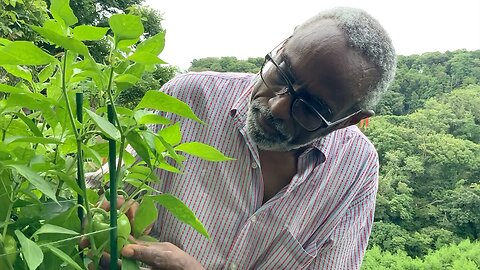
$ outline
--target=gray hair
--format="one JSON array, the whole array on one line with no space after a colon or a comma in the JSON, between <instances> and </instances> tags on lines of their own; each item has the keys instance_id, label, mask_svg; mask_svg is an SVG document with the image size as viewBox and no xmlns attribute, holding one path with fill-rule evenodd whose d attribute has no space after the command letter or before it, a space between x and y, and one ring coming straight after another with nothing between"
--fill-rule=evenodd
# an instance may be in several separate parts
<instances>
[{"instance_id":1,"label":"gray hair","mask_svg":"<svg viewBox=\"0 0 480 270\"><path fill-rule=\"evenodd\" d=\"M298 29L323 19L331 19L336 22L338 27L344 31L347 42L351 47L360 51L369 62L375 65L380 72L380 77L376 84L372 85L368 90L367 94L360 103L361 107L370 109L375 107L383 93L385 92L394 77L396 68L396 54L390 38L384 28L380 25L378 21L366 12L360 9L347 7L339 7L327 10L319 13L305 22L295 29Z\"/></svg>"}]
</instances>

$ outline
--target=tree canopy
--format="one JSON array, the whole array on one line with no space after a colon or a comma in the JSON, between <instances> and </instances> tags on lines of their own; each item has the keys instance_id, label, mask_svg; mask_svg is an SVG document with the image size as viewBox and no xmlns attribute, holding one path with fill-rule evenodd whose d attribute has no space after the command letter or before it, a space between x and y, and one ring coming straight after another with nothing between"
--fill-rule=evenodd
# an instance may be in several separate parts
<instances>
[{"instance_id":1,"label":"tree canopy","mask_svg":"<svg viewBox=\"0 0 480 270\"><path fill-rule=\"evenodd\" d=\"M70 0L70 5L75 15L78 19L77 25L89 25L101 27L108 25L108 18L114 14L125 13L141 16L144 30L143 40L166 30L161 25L163 18L161 12L143 4L144 0ZM43 39L28 25L43 25L51 19L45 8L50 5L50 0L2 0L0 4L0 36L13 40L30 40L52 54L59 53L56 47ZM130 108L134 107L148 90L158 89L167 81L178 73L178 68L166 65L158 65L152 72L145 74L139 82L120 94L117 99L119 103ZM85 41L93 58L100 63L108 63L110 40L103 39L96 41ZM0 82L15 85L19 79L7 73L4 69L0 67ZM93 100L98 90L92 88L86 92L86 97Z\"/></svg>"}]
</instances>

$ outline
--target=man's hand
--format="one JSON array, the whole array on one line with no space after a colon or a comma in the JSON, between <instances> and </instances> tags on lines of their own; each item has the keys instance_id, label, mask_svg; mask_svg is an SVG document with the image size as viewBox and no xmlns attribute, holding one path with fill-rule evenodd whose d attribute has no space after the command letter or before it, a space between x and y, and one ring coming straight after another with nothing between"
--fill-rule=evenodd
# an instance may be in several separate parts
<instances>
[{"instance_id":1,"label":"man's hand","mask_svg":"<svg viewBox=\"0 0 480 270\"><path fill-rule=\"evenodd\" d=\"M121 251L123 257L130 258L144 263L150 266L152 270L204 270L204 269L197 260L173 244L166 242L159 243L139 242L136 244L127 244Z\"/></svg>"}]
</instances>

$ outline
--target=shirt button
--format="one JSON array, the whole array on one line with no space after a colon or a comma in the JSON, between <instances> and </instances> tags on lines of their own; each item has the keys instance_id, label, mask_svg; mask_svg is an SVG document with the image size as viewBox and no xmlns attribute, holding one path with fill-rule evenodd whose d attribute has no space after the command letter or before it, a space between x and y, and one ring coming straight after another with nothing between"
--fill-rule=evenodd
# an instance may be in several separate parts
<instances>
[{"instance_id":1,"label":"shirt button","mask_svg":"<svg viewBox=\"0 0 480 270\"><path fill-rule=\"evenodd\" d=\"M231 263L229 269L234 270L238 269L237 268L237 265L235 263Z\"/></svg>"},{"instance_id":2,"label":"shirt button","mask_svg":"<svg viewBox=\"0 0 480 270\"><path fill-rule=\"evenodd\" d=\"M251 222L255 223L257 221L257 217L254 215L253 215L250 220L251 220Z\"/></svg>"},{"instance_id":3,"label":"shirt button","mask_svg":"<svg viewBox=\"0 0 480 270\"><path fill-rule=\"evenodd\" d=\"M251 165L252 168L254 169L258 168L258 166L256 162L252 162Z\"/></svg>"}]
</instances>

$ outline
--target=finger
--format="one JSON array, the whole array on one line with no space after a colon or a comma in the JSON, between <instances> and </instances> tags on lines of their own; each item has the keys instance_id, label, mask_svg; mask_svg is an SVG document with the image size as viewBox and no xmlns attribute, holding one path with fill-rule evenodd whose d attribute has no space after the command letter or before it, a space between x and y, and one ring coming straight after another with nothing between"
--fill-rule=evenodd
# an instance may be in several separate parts
<instances>
[{"instance_id":1,"label":"finger","mask_svg":"<svg viewBox=\"0 0 480 270\"><path fill-rule=\"evenodd\" d=\"M141 246L138 244L128 244L124 246L121 251L121 255L124 257L130 258L134 258L135 254L135 249L139 248L136 246Z\"/></svg>"},{"instance_id":2,"label":"finger","mask_svg":"<svg viewBox=\"0 0 480 270\"><path fill-rule=\"evenodd\" d=\"M90 246L90 242L88 238L86 237L82 237L79 244L79 247L81 250L86 248Z\"/></svg>"},{"instance_id":3,"label":"finger","mask_svg":"<svg viewBox=\"0 0 480 270\"><path fill-rule=\"evenodd\" d=\"M162 254L164 251L157 248L150 248L147 246L140 244L128 244L123 248L121 252L122 256L129 258L136 259L134 260L139 260L150 265L152 265L160 260L162 260L161 258Z\"/></svg>"},{"instance_id":4,"label":"finger","mask_svg":"<svg viewBox=\"0 0 480 270\"><path fill-rule=\"evenodd\" d=\"M110 269L111 257L109 253L105 252L103 252L99 262L101 269L105 269L106 270ZM120 269L121 267L121 260L117 260L117 269Z\"/></svg>"},{"instance_id":5,"label":"finger","mask_svg":"<svg viewBox=\"0 0 480 270\"><path fill-rule=\"evenodd\" d=\"M99 207L102 208L108 212L109 210L110 212L110 202L109 200L104 198L105 197L101 197L100 199L100 203ZM125 203L125 199L122 195L118 195L117 198L117 209L118 209ZM104 196L103 194L102 196Z\"/></svg>"},{"instance_id":6,"label":"finger","mask_svg":"<svg viewBox=\"0 0 480 270\"><path fill-rule=\"evenodd\" d=\"M134 217L139 207L139 203L132 199L128 201L126 206L125 209L127 209L125 213L129 219L130 220L133 222Z\"/></svg>"},{"instance_id":7,"label":"finger","mask_svg":"<svg viewBox=\"0 0 480 270\"><path fill-rule=\"evenodd\" d=\"M110 254L109 254L105 252L101 255L103 256L100 258L99 266L100 264L101 269L109 269L110 267Z\"/></svg>"}]
</instances>

